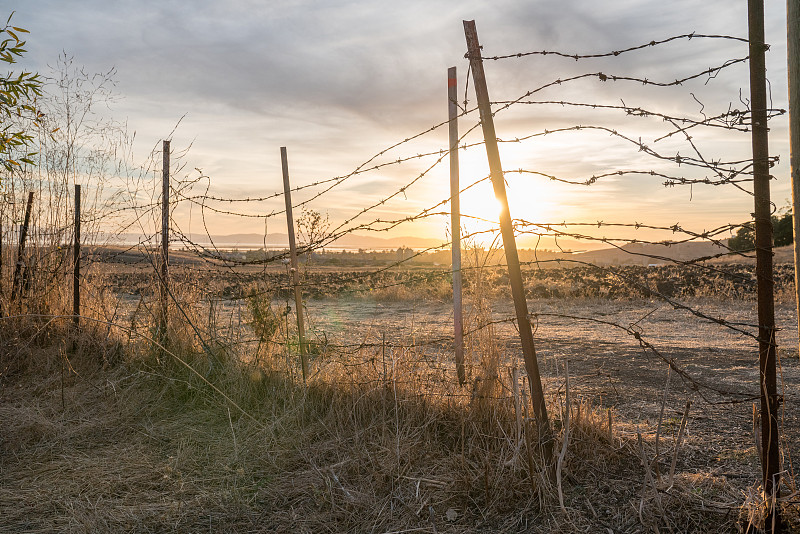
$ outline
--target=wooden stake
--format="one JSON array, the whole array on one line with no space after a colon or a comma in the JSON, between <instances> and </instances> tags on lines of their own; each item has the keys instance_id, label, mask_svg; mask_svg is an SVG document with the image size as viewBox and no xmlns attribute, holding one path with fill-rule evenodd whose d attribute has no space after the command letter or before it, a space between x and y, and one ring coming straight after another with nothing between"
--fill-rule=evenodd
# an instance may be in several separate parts
<instances>
[{"instance_id":1,"label":"wooden stake","mask_svg":"<svg viewBox=\"0 0 800 534\"><path fill-rule=\"evenodd\" d=\"M73 284L73 320L76 331L79 327L80 309L80 240L81 222L80 218L81 206L81 186L76 183L75 188L74 245L73 249L74 255Z\"/></svg>"},{"instance_id":2,"label":"wooden stake","mask_svg":"<svg viewBox=\"0 0 800 534\"><path fill-rule=\"evenodd\" d=\"M553 448L553 435L548 416L535 350L513 228L509 210L504 178L493 120L478 38L474 21L463 21L470 62L492 180L495 195L502 207L500 217L501 231L525 363L530 385L532 400L545 462L550 480L554 479Z\"/></svg>"},{"instance_id":3,"label":"wooden stake","mask_svg":"<svg viewBox=\"0 0 800 534\"><path fill-rule=\"evenodd\" d=\"M292 211L292 206L290 186L288 170L288 163L286 147L280 147L285 198L285 203L290 250L291 267L296 309L298 332L298 336L303 378L305 383L308 376L308 364L306 352L304 327L302 294L299 282L299 275L295 235Z\"/></svg>"},{"instance_id":4,"label":"wooden stake","mask_svg":"<svg viewBox=\"0 0 800 534\"><path fill-rule=\"evenodd\" d=\"M780 531L779 508L773 505L780 494L780 456L779 443L777 378L776 371L777 350L775 333L773 263L773 231L771 216L767 103L764 27L764 0L748 0L750 87L752 122L752 148L754 183L756 266L759 331L759 358L761 405L762 483L768 508L765 528L770 533ZM776 530L771 529L773 524L777 525Z\"/></svg>"},{"instance_id":5,"label":"wooden stake","mask_svg":"<svg viewBox=\"0 0 800 534\"><path fill-rule=\"evenodd\" d=\"M170 217L169 206L170 162L170 140L163 140L162 151L162 230L161 243L162 247L161 262L161 292L160 296L161 304L161 326L160 326L162 341L166 340L168 321L168 314L169 252L169 221Z\"/></svg>"},{"instance_id":6,"label":"wooden stake","mask_svg":"<svg viewBox=\"0 0 800 534\"><path fill-rule=\"evenodd\" d=\"M34 192L30 191L28 197L25 214L24 223L20 231L17 259L12 286L12 300L14 300L20 295L23 284L23 279L27 276L25 272L27 270L24 261L24 250L30 222Z\"/></svg>"},{"instance_id":7,"label":"wooden stake","mask_svg":"<svg viewBox=\"0 0 800 534\"><path fill-rule=\"evenodd\" d=\"M3 255L3 229L4 211L0 211L0 317L3 317L5 315L4 308L4 286Z\"/></svg>"},{"instance_id":8,"label":"wooden stake","mask_svg":"<svg viewBox=\"0 0 800 534\"><path fill-rule=\"evenodd\" d=\"M798 241L800 237L800 0L787 0L787 44L790 147L790 164L792 191L792 202L794 245L795 291L798 333L798 338L800 342L800 245Z\"/></svg>"},{"instance_id":9,"label":"wooden stake","mask_svg":"<svg viewBox=\"0 0 800 534\"><path fill-rule=\"evenodd\" d=\"M460 196L459 173L458 144L458 119L456 67L449 67L448 72L448 101L450 150L449 154L450 170L452 257L453 300L454 306L454 343L457 374L460 386L466 383L464 364L463 322L462 289L461 254L460 223Z\"/></svg>"}]
</instances>

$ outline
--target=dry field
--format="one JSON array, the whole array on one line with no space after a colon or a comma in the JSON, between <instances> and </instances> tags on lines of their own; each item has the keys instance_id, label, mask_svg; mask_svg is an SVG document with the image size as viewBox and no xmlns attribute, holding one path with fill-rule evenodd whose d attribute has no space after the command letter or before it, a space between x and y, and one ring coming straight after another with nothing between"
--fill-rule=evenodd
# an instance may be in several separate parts
<instances>
[{"instance_id":1,"label":"dry field","mask_svg":"<svg viewBox=\"0 0 800 534\"><path fill-rule=\"evenodd\" d=\"M548 478L540 456L515 329L502 270L466 276L467 384L458 386L453 361L449 283L435 268L406 269L361 277L327 266L306 277L308 327L313 341L308 385L302 385L290 318L281 314L289 300L284 270L216 272L174 267L175 293L185 306L172 310L170 336L163 348L154 344L152 273L145 267L121 267L96 277L97 296L79 337L70 332L67 321L43 315L3 319L0 388L0 530L6 532L736 532L759 520L759 467L752 407L759 391L755 340L656 299L653 290L679 300L710 317L747 325L756 322L752 285L681 273L676 267L627 269L628 284L586 269L530 271L526 280L557 453L564 451L558 480ZM799 529L793 460L800 454L800 395L795 312L788 298L791 271L784 265L777 270L779 339L783 396L784 507L791 528ZM643 348L634 332L659 352Z\"/></svg>"}]
</instances>

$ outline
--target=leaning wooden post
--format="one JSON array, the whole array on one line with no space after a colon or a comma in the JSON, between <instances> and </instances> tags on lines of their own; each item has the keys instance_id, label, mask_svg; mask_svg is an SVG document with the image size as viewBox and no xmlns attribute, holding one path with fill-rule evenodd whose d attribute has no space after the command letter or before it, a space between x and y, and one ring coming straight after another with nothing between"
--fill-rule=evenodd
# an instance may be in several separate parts
<instances>
[{"instance_id":1,"label":"leaning wooden post","mask_svg":"<svg viewBox=\"0 0 800 534\"><path fill-rule=\"evenodd\" d=\"M456 367L459 384L463 385L466 381L464 366L463 317L462 294L461 251L460 226L460 195L458 145L458 119L456 67L449 67L448 72L448 101L450 150L449 155L450 170L452 259L452 274L454 313L454 343Z\"/></svg>"},{"instance_id":2,"label":"leaning wooden post","mask_svg":"<svg viewBox=\"0 0 800 534\"><path fill-rule=\"evenodd\" d=\"M81 254L80 247L81 242L80 240L81 222L80 218L81 208L81 185L75 184L75 204L74 227L74 245L73 249L74 253L73 286L73 320L76 331L79 327L80 309L80 258Z\"/></svg>"},{"instance_id":3,"label":"leaning wooden post","mask_svg":"<svg viewBox=\"0 0 800 534\"><path fill-rule=\"evenodd\" d=\"M787 0L787 44L790 147L790 164L792 191L792 206L794 238L795 291L798 333L798 340L800 344L800 245L798 241L800 237L800 0Z\"/></svg>"},{"instance_id":4,"label":"leaning wooden post","mask_svg":"<svg viewBox=\"0 0 800 534\"><path fill-rule=\"evenodd\" d=\"M294 291L298 330L298 338L304 384L307 379L308 371L308 364L306 352L304 328L303 309L301 288L299 282L299 275L294 226L292 214L292 207L286 147L281 147L280 150L282 166L286 213L290 252L292 279L292 283Z\"/></svg>"},{"instance_id":5,"label":"leaning wooden post","mask_svg":"<svg viewBox=\"0 0 800 534\"><path fill-rule=\"evenodd\" d=\"M750 85L752 124L752 141L754 184L756 265L758 318L759 322L759 356L761 407L762 483L768 512L765 522L766 532L780 532L780 520L777 500L780 494L780 461L778 415L779 399L777 392L776 359L777 350L775 333L773 271L773 230L771 218L767 99L764 32L764 0L748 0L749 51Z\"/></svg>"},{"instance_id":6,"label":"leaning wooden post","mask_svg":"<svg viewBox=\"0 0 800 534\"><path fill-rule=\"evenodd\" d=\"M538 427L540 440L548 474L552 477L554 473L553 456L553 435L548 416L535 350L513 227L509 209L503 173L480 50L475 21L463 21L470 63L472 72L494 192L501 205L500 221L501 231L524 357L526 370L528 375L534 411Z\"/></svg>"},{"instance_id":7,"label":"leaning wooden post","mask_svg":"<svg viewBox=\"0 0 800 534\"><path fill-rule=\"evenodd\" d=\"M25 265L24 258L24 251L30 220L34 195L34 191L30 191L28 197L25 214L24 223L20 231L17 259L12 285L12 300L16 299L20 294L23 283Z\"/></svg>"},{"instance_id":8,"label":"leaning wooden post","mask_svg":"<svg viewBox=\"0 0 800 534\"><path fill-rule=\"evenodd\" d=\"M169 276L169 221L170 217L169 204L170 170L170 140L164 140L162 151L162 230L161 241L162 249L161 253L160 294L161 311L160 326L162 341L166 339L168 323L168 302L169 290L168 286Z\"/></svg>"}]
</instances>

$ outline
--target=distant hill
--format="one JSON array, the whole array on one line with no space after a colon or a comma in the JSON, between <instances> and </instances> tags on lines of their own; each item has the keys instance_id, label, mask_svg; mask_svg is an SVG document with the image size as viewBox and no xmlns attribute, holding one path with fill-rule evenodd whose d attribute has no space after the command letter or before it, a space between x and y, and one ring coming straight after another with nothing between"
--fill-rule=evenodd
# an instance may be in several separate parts
<instances>
[{"instance_id":1,"label":"distant hill","mask_svg":"<svg viewBox=\"0 0 800 534\"><path fill-rule=\"evenodd\" d=\"M684 243L670 246L654 244L630 244L617 248L607 248L600 250L569 255L574 259L600 265L647 265L668 263L663 258L675 259L684 261L713 256L727 252L725 248L706 242L698 243ZM743 255L728 255L710 260L711 263L724 263L755 264L755 252L750 252ZM793 245L774 248L774 255L773 260L775 264L794 263L794 252ZM646 254L642 256L636 254Z\"/></svg>"},{"instance_id":2,"label":"distant hill","mask_svg":"<svg viewBox=\"0 0 800 534\"><path fill-rule=\"evenodd\" d=\"M440 246L445 239L424 238L409 236L386 238L355 234L346 234L328 246L339 248L360 249L396 249L402 247L421 249ZM237 234L212 235L211 238L216 246L223 248L246 247L259 247L265 244L267 248L283 248L288 247L288 235L284 233L269 233L265 235L256 233L235 233ZM144 237L139 234L122 234L112 239L121 243L133 243L140 242ZM209 245L209 237L204 234L189 234L189 239L194 242L205 245Z\"/></svg>"},{"instance_id":3,"label":"distant hill","mask_svg":"<svg viewBox=\"0 0 800 534\"><path fill-rule=\"evenodd\" d=\"M666 259L683 260L691 260L718 255L727 251L727 249L708 242L672 244L671 245L634 243L625 245L619 248L608 248L582 253L572 254L571 257L577 260L593 263L599 265L645 265L666 263Z\"/></svg>"},{"instance_id":4,"label":"distant hill","mask_svg":"<svg viewBox=\"0 0 800 534\"><path fill-rule=\"evenodd\" d=\"M608 245L601 242L584 240L580 241L574 239L564 238L555 239L551 236L542 236L540 239L538 236L522 235L517 238L517 249L533 249L544 250L561 251L584 252L608 248Z\"/></svg>"},{"instance_id":5,"label":"distant hill","mask_svg":"<svg viewBox=\"0 0 800 534\"><path fill-rule=\"evenodd\" d=\"M333 245L339 247L349 247L371 249L380 249L406 247L416 249L423 249L433 247L438 247L444 243L445 239L420 238L418 237L407 236L392 238L384 238L353 234L348 234L335 241Z\"/></svg>"},{"instance_id":6,"label":"distant hill","mask_svg":"<svg viewBox=\"0 0 800 534\"><path fill-rule=\"evenodd\" d=\"M585 250L596 247L594 243L586 244L578 241L558 240L559 249L539 243L538 249L530 240L521 240L518 244L521 261L547 260L567 258L598 265L655 265L667 263L669 258L683 261L715 256L727 252L726 248L707 242L693 242L669 245L637 243L627 244L618 248L608 247L596 250ZM420 250L443 245L444 239L424 238L409 236L387 238L349 233L325 248L356 250L393 250L404 247ZM280 233L270 233L265 236L257 233L241 233L211 236L216 246L223 249L240 248L257 248L266 245L268 249L288 248L288 235ZM714 263L754 263L754 252L746 255L731 255L710 260ZM793 245L783 247L775 248L774 263L793 263ZM123 234L110 239L110 244L130 244L139 242L144 238L138 234ZM192 234L189 239L205 246L209 245L208 235ZM449 251L440 249L441 263L448 263ZM555 263L551 267L560 265Z\"/></svg>"}]
</instances>

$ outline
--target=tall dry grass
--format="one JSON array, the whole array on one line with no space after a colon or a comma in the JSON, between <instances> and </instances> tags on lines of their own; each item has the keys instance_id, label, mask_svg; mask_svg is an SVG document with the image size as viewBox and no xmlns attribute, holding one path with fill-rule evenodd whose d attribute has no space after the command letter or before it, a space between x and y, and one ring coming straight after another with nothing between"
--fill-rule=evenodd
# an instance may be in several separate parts
<instances>
[{"instance_id":1,"label":"tall dry grass","mask_svg":"<svg viewBox=\"0 0 800 534\"><path fill-rule=\"evenodd\" d=\"M422 346L409 339L365 338L346 348L320 347L311 357L311 375L305 385L300 376L293 323L264 297L239 304L203 300L190 279L177 278L172 285L167 336L160 336L156 281L132 303L102 290L103 272L96 272L86 293L80 331L73 330L68 311L71 293L63 284L26 296L22 303L3 302L5 310L19 309L1 319L0 416L5 422L0 450L0 526L5 531L113 532L196 531L259 532L551 532L628 531L727 532L739 525L741 498L721 474L678 470L668 477L665 464L688 453L686 444L661 445L659 456L652 434L640 439L624 421L610 421L613 412L575 394L567 401L564 374L548 383L548 407L561 456L559 484L547 475L550 460L543 459L521 363L514 364L490 326L467 338L468 386L458 387L449 346ZM491 316L491 293L480 278L473 285L468 326L486 324ZM754 496L742 519L758 522L758 502ZM269 287L257 286L252 295L268 295Z\"/></svg>"}]
</instances>

